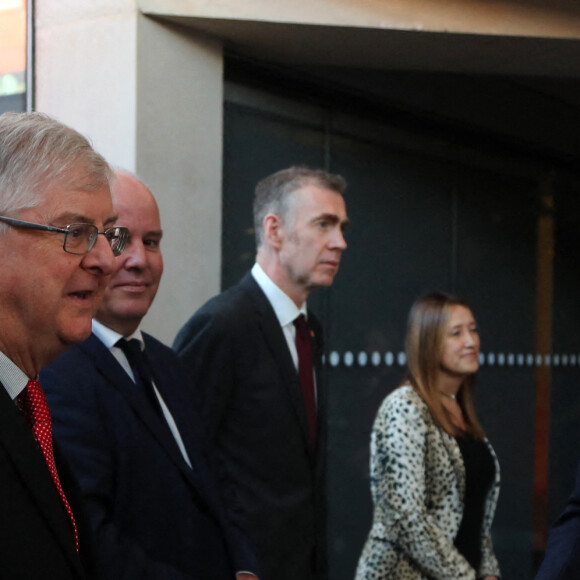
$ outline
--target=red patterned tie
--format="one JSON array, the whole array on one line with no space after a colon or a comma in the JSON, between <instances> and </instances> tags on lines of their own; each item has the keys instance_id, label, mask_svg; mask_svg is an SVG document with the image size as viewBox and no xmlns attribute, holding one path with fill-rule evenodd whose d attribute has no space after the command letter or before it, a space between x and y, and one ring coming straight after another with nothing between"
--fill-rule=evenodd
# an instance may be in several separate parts
<instances>
[{"instance_id":1,"label":"red patterned tie","mask_svg":"<svg viewBox=\"0 0 580 580\"><path fill-rule=\"evenodd\" d=\"M309 442L312 448L316 445L317 419L314 380L313 369L313 352L310 331L306 322L305 316L302 314L293 321L296 329L296 339L295 339L298 356L299 377L305 406L308 426Z\"/></svg>"},{"instance_id":2,"label":"red patterned tie","mask_svg":"<svg viewBox=\"0 0 580 580\"><path fill-rule=\"evenodd\" d=\"M52 432L50 410L44 393L38 380L29 380L25 389L17 398L19 404L25 418L32 428L34 438L36 439L42 451L47 465L64 507L70 519L74 534L76 549L79 550L78 537L78 533L73 513L62 488L58 475L54 458L52 440Z\"/></svg>"}]
</instances>

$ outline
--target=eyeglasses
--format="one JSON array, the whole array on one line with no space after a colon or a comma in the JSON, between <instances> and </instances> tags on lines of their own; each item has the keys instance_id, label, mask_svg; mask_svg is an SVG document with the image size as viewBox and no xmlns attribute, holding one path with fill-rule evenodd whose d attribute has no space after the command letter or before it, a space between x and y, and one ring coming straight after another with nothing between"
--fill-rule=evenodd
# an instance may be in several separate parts
<instances>
[{"instance_id":1,"label":"eyeglasses","mask_svg":"<svg viewBox=\"0 0 580 580\"><path fill-rule=\"evenodd\" d=\"M119 256L124 250L127 244L129 237L129 230L125 227L117 226L109 228L104 231L99 231L95 225L84 223L69 224L63 228L29 222L4 216L0 216L0 220L15 228L35 230L52 232L64 234L64 238L63 247L64 251L71 254L82 255L89 253L95 245L99 234L104 235L109 243L115 256Z\"/></svg>"}]
</instances>

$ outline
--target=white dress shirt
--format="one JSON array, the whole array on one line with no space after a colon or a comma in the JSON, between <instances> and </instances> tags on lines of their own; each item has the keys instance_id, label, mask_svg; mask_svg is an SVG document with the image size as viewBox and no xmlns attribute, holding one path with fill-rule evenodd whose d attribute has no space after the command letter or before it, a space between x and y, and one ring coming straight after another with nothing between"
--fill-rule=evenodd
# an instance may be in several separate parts
<instances>
[{"instance_id":1,"label":"white dress shirt","mask_svg":"<svg viewBox=\"0 0 580 580\"><path fill-rule=\"evenodd\" d=\"M252 268L251 273L255 280L266 296L272 307L283 331L295 367L298 372L298 355L295 342L296 336L296 329L294 325L294 320L302 313L307 320L307 307L305 302L298 308L293 300L278 287L268 276L260 265L256 262ZM316 377L313 369L315 392L316 398Z\"/></svg>"},{"instance_id":2,"label":"white dress shirt","mask_svg":"<svg viewBox=\"0 0 580 580\"><path fill-rule=\"evenodd\" d=\"M8 357L4 353L0 351L0 380L9 396L13 401L24 390L29 380L26 374Z\"/></svg>"},{"instance_id":3,"label":"white dress shirt","mask_svg":"<svg viewBox=\"0 0 580 580\"><path fill-rule=\"evenodd\" d=\"M296 330L294 324L294 320L302 313L307 319L307 310L305 301L299 309L292 299L286 294L271 280L258 263L255 263L251 271L253 277L264 293L272 306L284 333L295 366L298 371L298 356L295 342Z\"/></svg>"}]
</instances>

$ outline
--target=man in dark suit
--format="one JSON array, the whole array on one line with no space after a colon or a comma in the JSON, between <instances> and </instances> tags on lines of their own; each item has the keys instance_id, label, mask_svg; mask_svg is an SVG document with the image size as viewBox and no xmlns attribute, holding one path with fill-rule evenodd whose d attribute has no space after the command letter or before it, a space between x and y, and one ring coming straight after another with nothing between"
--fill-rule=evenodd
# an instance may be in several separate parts
<instances>
[{"instance_id":1,"label":"man in dark suit","mask_svg":"<svg viewBox=\"0 0 580 580\"><path fill-rule=\"evenodd\" d=\"M53 413L55 436L69 456L83 492L95 534L104 577L108 579L177 580L206 578L214 580L255 579L256 562L248 542L234 522L232 511L225 510L220 491L222 485L196 424L189 421L194 410L184 396L184 381L174 352L138 328L156 295L163 268L160 246L162 233L157 205L150 191L135 177L125 172L117 172L112 183L115 207L120 221L130 229L130 239L122 260L118 260L93 324L93 333L85 342L72 348L44 370L41 375Z\"/></svg>"},{"instance_id":2,"label":"man in dark suit","mask_svg":"<svg viewBox=\"0 0 580 580\"><path fill-rule=\"evenodd\" d=\"M62 580L95 577L96 571L91 532L84 515L80 492L57 446L52 441L50 413L37 377L42 367L64 352L68 346L86 339L91 330L91 322L114 264L114 252L121 252L129 232L121 228L112 227L115 221L109 184L110 167L80 134L45 115L5 113L0 118L0 254L2 258L0 287L0 578L29 580L55 578Z\"/></svg>"},{"instance_id":3,"label":"man in dark suit","mask_svg":"<svg viewBox=\"0 0 580 580\"><path fill-rule=\"evenodd\" d=\"M535 580L577 580L580 576L580 465L579 465L574 489L564 510L550 530L544 559Z\"/></svg>"},{"instance_id":4,"label":"man in dark suit","mask_svg":"<svg viewBox=\"0 0 580 580\"><path fill-rule=\"evenodd\" d=\"M324 466L326 427L325 405L326 393L318 368L321 346L321 329L306 307L307 296L314 287L331 286L346 245L343 232L348 223L343 194L346 185L342 177L301 167L292 167L269 176L257 185L254 206L254 218L258 249L255 266L237 285L212 299L193 315L177 335L174 347L190 372L192 387L201 398L206 425L232 478L240 489L240 504L252 539L257 546L263 580L318 580L326 577Z\"/></svg>"}]
</instances>

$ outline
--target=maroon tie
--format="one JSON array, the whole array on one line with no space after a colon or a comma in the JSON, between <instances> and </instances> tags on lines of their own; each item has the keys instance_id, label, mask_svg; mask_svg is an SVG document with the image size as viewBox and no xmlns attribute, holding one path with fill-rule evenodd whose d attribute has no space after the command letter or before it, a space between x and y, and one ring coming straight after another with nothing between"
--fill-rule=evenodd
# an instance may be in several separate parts
<instances>
[{"instance_id":1,"label":"maroon tie","mask_svg":"<svg viewBox=\"0 0 580 580\"><path fill-rule=\"evenodd\" d=\"M32 428L33 434L41 449L45 459L48 468L58 492L63 505L70 519L74 535L77 552L79 548L78 539L78 533L73 513L62 488L57 471L53 453L51 419L50 412L46 398L38 380L29 380L25 388L17 398L20 407L26 420Z\"/></svg>"},{"instance_id":2,"label":"maroon tie","mask_svg":"<svg viewBox=\"0 0 580 580\"><path fill-rule=\"evenodd\" d=\"M306 322L305 316L302 314L293 321L296 329L296 339L295 339L298 356L298 364L299 376L306 412L308 427L309 443L313 449L316 443L317 423L315 392L313 366L313 351L310 331Z\"/></svg>"}]
</instances>

